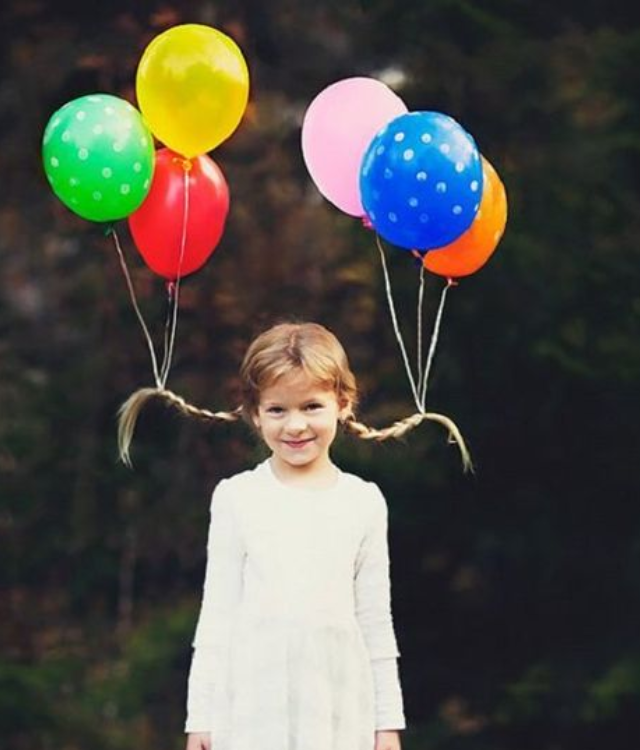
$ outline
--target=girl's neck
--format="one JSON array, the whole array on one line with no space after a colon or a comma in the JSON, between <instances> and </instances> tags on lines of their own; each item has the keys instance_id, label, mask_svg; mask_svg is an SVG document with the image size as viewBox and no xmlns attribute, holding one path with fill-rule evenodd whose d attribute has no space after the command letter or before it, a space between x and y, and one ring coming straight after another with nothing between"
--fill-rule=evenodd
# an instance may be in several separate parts
<instances>
[{"instance_id":1,"label":"girl's neck","mask_svg":"<svg viewBox=\"0 0 640 750\"><path fill-rule=\"evenodd\" d=\"M284 485L294 488L316 490L328 489L336 484L338 477L338 468L328 459L320 465L294 467L281 460L274 454L268 460L272 472L277 480Z\"/></svg>"}]
</instances>

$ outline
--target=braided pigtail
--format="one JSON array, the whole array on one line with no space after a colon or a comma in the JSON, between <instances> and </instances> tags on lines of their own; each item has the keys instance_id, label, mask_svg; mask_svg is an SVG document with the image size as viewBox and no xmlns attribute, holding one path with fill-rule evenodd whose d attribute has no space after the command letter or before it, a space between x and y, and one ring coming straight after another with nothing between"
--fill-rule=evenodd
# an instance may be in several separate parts
<instances>
[{"instance_id":1,"label":"braided pigtail","mask_svg":"<svg viewBox=\"0 0 640 750\"><path fill-rule=\"evenodd\" d=\"M356 420L354 416L349 416L343 423L346 430L364 440L371 440L382 441L392 438L399 439L411 430L417 427L425 420L435 421L443 425L449 432L449 442L457 444L461 454L464 472L473 472L474 469L470 454L466 446L464 439L455 423L446 416L431 412L421 412L412 415L404 419L397 421L388 427L380 429L372 428Z\"/></svg>"},{"instance_id":2,"label":"braided pigtail","mask_svg":"<svg viewBox=\"0 0 640 750\"><path fill-rule=\"evenodd\" d=\"M232 422L237 421L241 418L243 411L242 406L230 412L221 411L215 412L197 407L188 403L185 399L171 391L160 387L152 388L148 387L135 391L120 408L118 412L118 451L120 460L131 469L132 465L130 454L130 449L137 421L140 413L147 402L154 398L160 398L178 410L184 415L210 421L219 421Z\"/></svg>"}]
</instances>

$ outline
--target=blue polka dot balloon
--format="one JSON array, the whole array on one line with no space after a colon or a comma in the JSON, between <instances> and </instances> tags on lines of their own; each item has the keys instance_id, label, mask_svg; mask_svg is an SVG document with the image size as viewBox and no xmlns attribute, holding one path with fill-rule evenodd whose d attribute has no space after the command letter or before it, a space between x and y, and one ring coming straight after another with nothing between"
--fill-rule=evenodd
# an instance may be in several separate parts
<instances>
[{"instance_id":1,"label":"blue polka dot balloon","mask_svg":"<svg viewBox=\"0 0 640 750\"><path fill-rule=\"evenodd\" d=\"M373 139L363 157L360 174L360 188L363 207L372 226L384 239L402 248L424 250L441 247L450 243L462 234L472 223L478 210L482 192L482 168L479 151L472 137L451 117L438 112L420 111L400 115L385 126Z\"/></svg>"}]
</instances>

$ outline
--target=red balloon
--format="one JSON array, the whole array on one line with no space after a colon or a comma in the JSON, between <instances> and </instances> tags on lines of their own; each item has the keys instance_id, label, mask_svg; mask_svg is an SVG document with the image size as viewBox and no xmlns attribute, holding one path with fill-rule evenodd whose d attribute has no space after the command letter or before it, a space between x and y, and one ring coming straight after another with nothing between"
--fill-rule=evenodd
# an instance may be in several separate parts
<instances>
[{"instance_id":1,"label":"red balloon","mask_svg":"<svg viewBox=\"0 0 640 750\"><path fill-rule=\"evenodd\" d=\"M194 272L204 264L216 247L222 235L229 208L229 193L227 183L221 170L209 156L203 155L188 160L167 148L157 151L155 170L150 191L144 202L129 218L129 226L135 243L145 262L152 271L172 281ZM187 192L186 210L187 219L185 228L185 188Z\"/></svg>"}]
</instances>

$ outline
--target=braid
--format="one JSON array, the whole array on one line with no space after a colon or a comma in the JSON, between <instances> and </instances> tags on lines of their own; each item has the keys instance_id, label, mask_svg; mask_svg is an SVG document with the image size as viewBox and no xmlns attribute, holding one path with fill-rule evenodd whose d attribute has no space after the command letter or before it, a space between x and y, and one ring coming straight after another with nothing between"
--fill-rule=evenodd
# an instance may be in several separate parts
<instances>
[{"instance_id":1,"label":"braid","mask_svg":"<svg viewBox=\"0 0 640 750\"><path fill-rule=\"evenodd\" d=\"M137 390L123 403L118 412L118 451L120 460L128 467L132 467L130 452L132 440L139 415L146 403L153 398L161 398L186 416L193 417L208 421L236 422L243 416L244 411L242 405L231 412L225 411L213 412L207 409L196 407L174 392L160 387L152 388L148 387ZM361 439L381 442L390 438L399 439L426 420L438 422L449 430L449 442L457 444L460 451L464 470L473 472L474 467L463 437L454 422L446 416L431 412L414 414L396 422L386 428L378 429L370 427L356 420L352 414L343 423L344 428Z\"/></svg>"},{"instance_id":2,"label":"braid","mask_svg":"<svg viewBox=\"0 0 640 750\"><path fill-rule=\"evenodd\" d=\"M186 416L192 416L209 421L222 421L231 422L239 420L244 410L240 407L231 412L220 411L216 412L200 408L188 403L185 399L173 392L160 387L155 388L142 388L133 393L121 407L118 412L118 450L120 459L125 465L132 467L130 449L138 417L145 404L153 398L161 398Z\"/></svg>"},{"instance_id":3,"label":"braid","mask_svg":"<svg viewBox=\"0 0 640 750\"><path fill-rule=\"evenodd\" d=\"M428 420L438 422L449 430L449 442L457 444L460 450L463 466L465 472L473 472L474 468L470 455L465 442L458 428L452 420L441 414L430 412L425 413L416 413L404 419L395 422L388 427L380 429L372 428L358 421L352 416L348 417L343 423L346 430L365 440L375 440L380 442L392 438L399 439L411 430L419 426L423 421Z\"/></svg>"}]
</instances>

